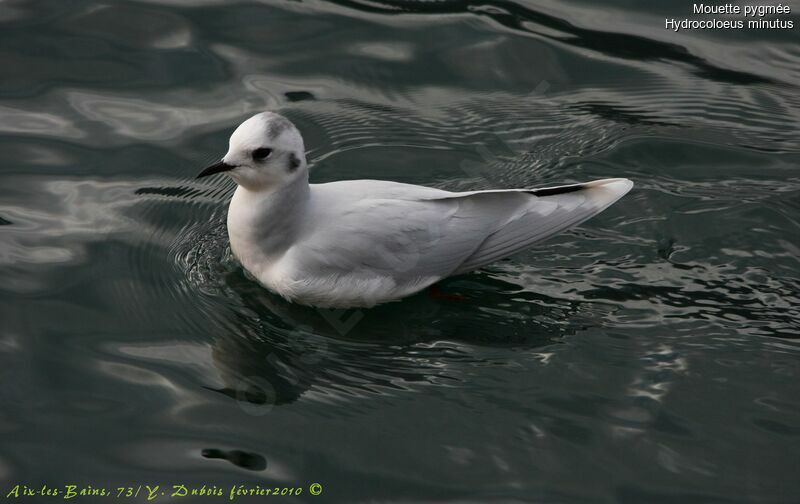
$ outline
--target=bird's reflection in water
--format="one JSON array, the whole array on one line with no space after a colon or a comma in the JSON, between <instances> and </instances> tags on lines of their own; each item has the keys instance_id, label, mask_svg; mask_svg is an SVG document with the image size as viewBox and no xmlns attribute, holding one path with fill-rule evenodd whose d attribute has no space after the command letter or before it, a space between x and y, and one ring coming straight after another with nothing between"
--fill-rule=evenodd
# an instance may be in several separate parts
<instances>
[{"instance_id":1,"label":"bird's reflection in water","mask_svg":"<svg viewBox=\"0 0 800 504\"><path fill-rule=\"evenodd\" d=\"M550 299L532 299L530 295L508 294L517 287L483 275L477 283L474 278L457 278L444 283L439 288L449 294L435 296L425 292L398 302L367 309L318 309L292 304L258 286L238 270L227 275L227 286L242 302L232 311L227 330L221 329L213 344L213 360L220 373L224 386L215 390L237 400L242 408L254 414L263 414L270 408L295 401L313 388L324 393L327 399L399 392L420 384L456 386L464 382L463 371L475 364L487 364L487 347L513 347L531 353L580 327L568 321L578 308L568 302ZM497 324L498 314L503 315L503 324Z\"/></svg>"}]
</instances>

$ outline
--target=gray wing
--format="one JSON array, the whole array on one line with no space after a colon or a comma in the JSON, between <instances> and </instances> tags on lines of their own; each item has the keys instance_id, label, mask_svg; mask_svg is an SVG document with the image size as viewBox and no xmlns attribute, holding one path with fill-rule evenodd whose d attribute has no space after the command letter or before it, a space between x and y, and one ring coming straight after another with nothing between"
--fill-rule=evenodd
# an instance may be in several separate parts
<instances>
[{"instance_id":1,"label":"gray wing","mask_svg":"<svg viewBox=\"0 0 800 504\"><path fill-rule=\"evenodd\" d=\"M586 183L527 191L520 191L521 195L526 194L527 200L522 203L523 211L517 213L486 238L477 249L454 270L454 274L470 271L514 254L565 230L581 223L604 210L623 196L633 187L633 183L626 179L608 179Z\"/></svg>"},{"instance_id":2,"label":"gray wing","mask_svg":"<svg viewBox=\"0 0 800 504\"><path fill-rule=\"evenodd\" d=\"M302 244L305 269L312 268L315 275L363 274L370 277L389 277L399 290L422 288L448 276L469 271L511 255L585 220L602 211L629 191L633 184L627 179L609 179L581 184L551 188L450 193L442 191L417 191L414 186L394 185L390 197L382 198L378 193L354 202L353 193L346 200L342 195L325 202L325 212L316 228Z\"/></svg>"}]
</instances>

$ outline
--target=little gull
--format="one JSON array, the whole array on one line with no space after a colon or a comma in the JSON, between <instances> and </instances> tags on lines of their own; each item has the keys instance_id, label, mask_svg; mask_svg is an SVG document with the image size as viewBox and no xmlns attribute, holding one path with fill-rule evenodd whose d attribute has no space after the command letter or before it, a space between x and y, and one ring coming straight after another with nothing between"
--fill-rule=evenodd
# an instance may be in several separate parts
<instances>
[{"instance_id":1,"label":"little gull","mask_svg":"<svg viewBox=\"0 0 800 504\"><path fill-rule=\"evenodd\" d=\"M367 307L409 296L445 278L474 270L520 251L595 216L627 193L634 185L629 179L617 178L547 188L453 192L415 185L377 180L351 180L309 185L304 143L300 132L288 119L276 113L264 112L247 119L232 134L226 156L200 173L197 178L224 172L238 184L228 209L227 226L231 248L236 258L261 284L292 302L319 307Z\"/></svg>"}]
</instances>

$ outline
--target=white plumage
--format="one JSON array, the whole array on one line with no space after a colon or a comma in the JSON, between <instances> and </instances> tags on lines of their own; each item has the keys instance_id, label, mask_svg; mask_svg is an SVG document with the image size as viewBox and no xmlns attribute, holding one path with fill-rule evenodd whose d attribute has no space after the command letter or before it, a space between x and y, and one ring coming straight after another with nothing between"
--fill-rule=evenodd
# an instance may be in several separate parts
<instances>
[{"instance_id":1,"label":"white plumage","mask_svg":"<svg viewBox=\"0 0 800 504\"><path fill-rule=\"evenodd\" d=\"M627 193L634 184L629 180L617 178L546 189L493 190L456 193L427 187L378 180L358 180L309 185L302 138L296 128L283 116L267 112L248 119L232 134L229 150L222 161L204 170L200 176L224 171L239 184L230 204L227 223L232 250L243 266L265 286L293 302L322 307L366 307L406 297L451 275L468 272L515 253L596 215Z\"/></svg>"}]
</instances>

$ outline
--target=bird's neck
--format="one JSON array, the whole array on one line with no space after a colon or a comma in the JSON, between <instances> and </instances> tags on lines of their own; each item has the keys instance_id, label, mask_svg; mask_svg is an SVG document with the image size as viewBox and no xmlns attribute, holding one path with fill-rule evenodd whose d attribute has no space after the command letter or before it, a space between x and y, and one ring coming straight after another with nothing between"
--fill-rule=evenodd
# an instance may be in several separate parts
<instances>
[{"instance_id":1,"label":"bird's neck","mask_svg":"<svg viewBox=\"0 0 800 504\"><path fill-rule=\"evenodd\" d=\"M304 219L310 196L310 190L307 175L298 178L286 185L268 190L253 191L241 186L237 187L229 207L227 224L229 237L233 252L246 268L252 271L260 270L281 256L294 241Z\"/></svg>"}]
</instances>

